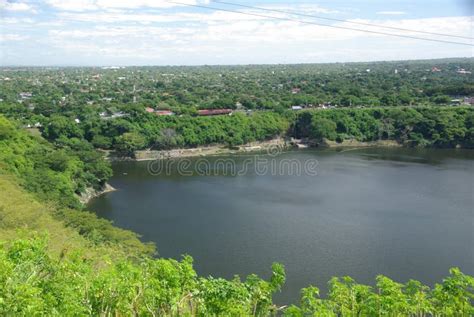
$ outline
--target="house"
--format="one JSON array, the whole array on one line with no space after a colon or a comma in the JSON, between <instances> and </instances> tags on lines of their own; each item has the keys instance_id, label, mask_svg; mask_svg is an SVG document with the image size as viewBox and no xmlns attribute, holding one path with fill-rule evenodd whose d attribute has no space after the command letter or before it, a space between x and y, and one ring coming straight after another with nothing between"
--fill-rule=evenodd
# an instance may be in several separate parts
<instances>
[{"instance_id":1,"label":"house","mask_svg":"<svg viewBox=\"0 0 474 317\"><path fill-rule=\"evenodd\" d=\"M105 112L102 112L98 115L102 118L100 119L106 120L119 118L128 116L128 114L121 111L117 112L112 113L114 114L109 115Z\"/></svg>"},{"instance_id":2,"label":"house","mask_svg":"<svg viewBox=\"0 0 474 317\"><path fill-rule=\"evenodd\" d=\"M120 68L124 68L126 67L114 66L105 66L103 67L102 68L102 69L106 70L108 69L113 70L122 69Z\"/></svg>"},{"instance_id":3,"label":"house","mask_svg":"<svg viewBox=\"0 0 474 317\"><path fill-rule=\"evenodd\" d=\"M154 113L155 111L155 109L150 107L146 107L145 110L147 113Z\"/></svg>"},{"instance_id":4,"label":"house","mask_svg":"<svg viewBox=\"0 0 474 317\"><path fill-rule=\"evenodd\" d=\"M466 71L465 69L461 68L457 70L457 73L462 74L471 74L471 71Z\"/></svg>"},{"instance_id":5,"label":"house","mask_svg":"<svg viewBox=\"0 0 474 317\"><path fill-rule=\"evenodd\" d=\"M291 92L293 93L291 94L297 94L301 92L301 89L299 88L293 88Z\"/></svg>"},{"instance_id":6,"label":"house","mask_svg":"<svg viewBox=\"0 0 474 317\"><path fill-rule=\"evenodd\" d=\"M206 109L202 110L198 110L198 115L201 116L206 116L223 115L228 115L232 114L233 110L231 109Z\"/></svg>"},{"instance_id":7,"label":"house","mask_svg":"<svg viewBox=\"0 0 474 317\"><path fill-rule=\"evenodd\" d=\"M462 101L461 99L452 99L451 101L451 105L460 105Z\"/></svg>"},{"instance_id":8,"label":"house","mask_svg":"<svg viewBox=\"0 0 474 317\"><path fill-rule=\"evenodd\" d=\"M300 110L304 109L303 108L302 106L292 106L291 109L295 111Z\"/></svg>"},{"instance_id":9,"label":"house","mask_svg":"<svg viewBox=\"0 0 474 317\"><path fill-rule=\"evenodd\" d=\"M464 103L465 104L474 105L474 97L465 97L463 101Z\"/></svg>"},{"instance_id":10,"label":"house","mask_svg":"<svg viewBox=\"0 0 474 317\"><path fill-rule=\"evenodd\" d=\"M34 95L30 92L22 92L20 93L19 94L20 98L23 100L29 99Z\"/></svg>"},{"instance_id":11,"label":"house","mask_svg":"<svg viewBox=\"0 0 474 317\"><path fill-rule=\"evenodd\" d=\"M441 72L441 69L440 69L436 67L432 67L431 72Z\"/></svg>"},{"instance_id":12,"label":"house","mask_svg":"<svg viewBox=\"0 0 474 317\"><path fill-rule=\"evenodd\" d=\"M121 111L117 112L116 112L111 115L112 120L113 119L115 118L119 118L128 116L128 114Z\"/></svg>"},{"instance_id":13,"label":"house","mask_svg":"<svg viewBox=\"0 0 474 317\"><path fill-rule=\"evenodd\" d=\"M169 110L159 110L155 112L156 115L161 116L171 116L175 115L175 113Z\"/></svg>"}]
</instances>

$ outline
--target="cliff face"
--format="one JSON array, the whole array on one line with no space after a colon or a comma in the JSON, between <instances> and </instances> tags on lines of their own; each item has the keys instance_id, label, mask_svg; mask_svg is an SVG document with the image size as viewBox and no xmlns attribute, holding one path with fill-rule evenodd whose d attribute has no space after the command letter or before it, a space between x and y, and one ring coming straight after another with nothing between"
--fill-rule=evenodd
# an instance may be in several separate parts
<instances>
[{"instance_id":1,"label":"cliff face","mask_svg":"<svg viewBox=\"0 0 474 317\"><path fill-rule=\"evenodd\" d=\"M97 190L93 188L87 188L86 191L79 196L79 199L82 204L86 204L92 199L106 193L115 191L116 189L109 184L107 182L101 190Z\"/></svg>"}]
</instances>

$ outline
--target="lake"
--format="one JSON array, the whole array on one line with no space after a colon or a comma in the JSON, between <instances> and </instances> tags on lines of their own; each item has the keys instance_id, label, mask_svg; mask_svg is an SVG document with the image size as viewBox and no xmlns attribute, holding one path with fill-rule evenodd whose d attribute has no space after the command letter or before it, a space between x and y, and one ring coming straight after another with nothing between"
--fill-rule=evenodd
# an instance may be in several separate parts
<instances>
[{"instance_id":1,"label":"lake","mask_svg":"<svg viewBox=\"0 0 474 317\"><path fill-rule=\"evenodd\" d=\"M371 149L305 150L256 155L185 159L162 162L114 162L114 176L109 182L119 190L94 199L88 206L100 216L113 221L117 226L135 231L146 241L155 241L160 256L178 258L184 253L194 256L196 270L200 275L230 278L236 274L244 276L253 272L268 279L272 262L285 264L287 280L283 291L275 297L277 304L297 303L301 288L313 284L326 293L328 280L333 276L349 275L361 283L373 284L376 275L383 274L403 283L412 277L430 285L447 276L449 267L458 266L465 273L474 275L474 164L474 151L463 150Z\"/></svg>"}]
</instances>

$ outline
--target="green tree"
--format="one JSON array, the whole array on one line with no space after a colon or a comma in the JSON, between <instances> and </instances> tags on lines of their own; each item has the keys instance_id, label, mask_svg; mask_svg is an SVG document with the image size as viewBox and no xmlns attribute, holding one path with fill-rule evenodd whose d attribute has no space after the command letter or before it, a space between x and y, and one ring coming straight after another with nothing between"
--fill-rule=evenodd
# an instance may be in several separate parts
<instances>
[{"instance_id":1,"label":"green tree","mask_svg":"<svg viewBox=\"0 0 474 317\"><path fill-rule=\"evenodd\" d=\"M116 138L115 142L115 146L118 151L127 154L133 154L137 150L143 149L146 145L146 138L142 135L136 132L128 132Z\"/></svg>"},{"instance_id":2,"label":"green tree","mask_svg":"<svg viewBox=\"0 0 474 317\"><path fill-rule=\"evenodd\" d=\"M319 117L320 116L315 115L312 120L310 133L310 137L317 140L327 139L331 140L335 140L337 136L336 130L337 126L336 123L328 119Z\"/></svg>"}]
</instances>

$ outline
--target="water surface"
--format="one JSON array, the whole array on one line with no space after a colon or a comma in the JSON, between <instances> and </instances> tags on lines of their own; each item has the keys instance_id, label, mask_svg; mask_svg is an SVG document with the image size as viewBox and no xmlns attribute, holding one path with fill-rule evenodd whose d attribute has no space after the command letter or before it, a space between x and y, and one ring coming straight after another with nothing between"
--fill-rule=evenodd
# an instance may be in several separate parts
<instances>
[{"instance_id":1,"label":"water surface","mask_svg":"<svg viewBox=\"0 0 474 317\"><path fill-rule=\"evenodd\" d=\"M203 275L231 278L236 274L243 276L254 272L268 279L271 263L276 261L284 264L287 272L287 283L276 299L279 304L297 302L300 289L310 284L318 286L325 292L328 280L333 276L349 275L362 283L372 284L377 274L383 274L401 282L414 278L431 285L447 275L450 267L457 266L466 273L474 275L474 224L473 197L474 175L474 151L447 150L375 149L347 150L294 151L276 156L262 156L269 164L291 159L302 164L310 160L318 160L317 175L277 175L269 172L258 176L253 165L245 163L249 156L232 157L239 168L247 164L249 171L244 175L233 175L224 169L210 175L182 176L173 168L158 175L150 175L147 162L115 163L114 168L115 175L109 182L119 190L93 200L88 206L102 217L112 220L117 226L132 230L142 235L144 241L156 242L160 256L178 258L184 253L194 256L196 271ZM210 168L218 158L212 158ZM192 159L193 164L201 159Z\"/></svg>"}]
</instances>

